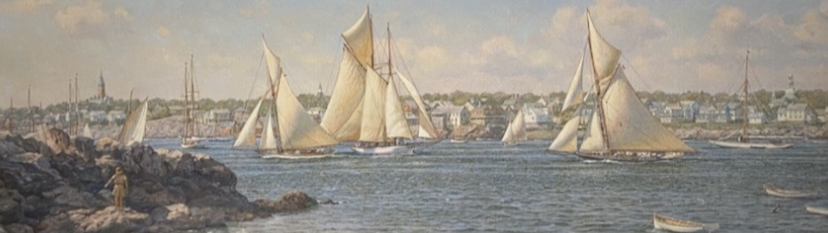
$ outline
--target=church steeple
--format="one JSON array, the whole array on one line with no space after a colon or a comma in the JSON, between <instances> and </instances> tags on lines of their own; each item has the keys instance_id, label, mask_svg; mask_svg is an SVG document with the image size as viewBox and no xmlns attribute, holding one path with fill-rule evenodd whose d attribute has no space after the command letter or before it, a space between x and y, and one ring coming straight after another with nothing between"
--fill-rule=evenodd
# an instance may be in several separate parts
<instances>
[{"instance_id":1,"label":"church steeple","mask_svg":"<svg viewBox=\"0 0 828 233\"><path fill-rule=\"evenodd\" d=\"M99 77L98 92L98 98L102 98L106 97L105 86L105 84L104 79L102 74L102 70L101 69Z\"/></svg>"}]
</instances>

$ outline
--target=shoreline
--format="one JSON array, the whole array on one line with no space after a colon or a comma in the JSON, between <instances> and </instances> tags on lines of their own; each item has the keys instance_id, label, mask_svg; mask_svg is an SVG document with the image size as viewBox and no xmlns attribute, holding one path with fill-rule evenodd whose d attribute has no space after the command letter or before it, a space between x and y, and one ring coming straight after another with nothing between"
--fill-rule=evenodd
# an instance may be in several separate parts
<instances>
[{"instance_id":1,"label":"shoreline","mask_svg":"<svg viewBox=\"0 0 828 233\"><path fill-rule=\"evenodd\" d=\"M11 232L165 232L225 226L229 222L237 222L269 217L276 213L299 211L314 207L319 203L303 192L286 190L280 200L250 200L236 190L237 176L228 167L204 154L191 154L175 150L157 149L139 143L128 147L106 137L95 139L81 137L71 138L62 130L40 127L33 137L26 138L6 132L0 132L0 199L3 207L0 211L0 227ZM128 187L123 211L116 209L113 204L111 189L103 186L117 167L122 167L128 179Z\"/></svg>"}]
</instances>

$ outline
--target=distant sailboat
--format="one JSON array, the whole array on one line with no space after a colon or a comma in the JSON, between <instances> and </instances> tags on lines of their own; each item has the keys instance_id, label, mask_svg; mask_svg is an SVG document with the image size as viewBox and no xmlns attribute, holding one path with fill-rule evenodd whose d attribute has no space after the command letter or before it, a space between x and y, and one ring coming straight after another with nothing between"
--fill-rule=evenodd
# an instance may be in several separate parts
<instances>
[{"instance_id":1,"label":"distant sailboat","mask_svg":"<svg viewBox=\"0 0 828 233\"><path fill-rule=\"evenodd\" d=\"M592 63L596 104L597 108L592 113L591 119L587 123L583 140L579 143L578 136L578 125L580 121L580 117L574 117L567 122L548 150L575 154L585 159L597 160L646 161L677 158L688 152L694 151L654 118L641 102L624 74L624 69L618 62L621 52L606 41L599 33L595 27L587 10L588 30L588 42ZM565 107L577 109L579 104L582 100L582 92L579 88L583 63L583 58L577 71L565 102Z\"/></svg>"},{"instance_id":2,"label":"distant sailboat","mask_svg":"<svg viewBox=\"0 0 828 233\"><path fill-rule=\"evenodd\" d=\"M757 142L751 142L747 134L747 128L749 122L747 104L748 106L748 93L749 84L748 77L749 55L749 50L745 57L745 72L743 88L743 93L744 97L742 107L742 119L741 134L735 141L731 140L725 140L726 138L718 140L710 140L709 142L720 147L727 148L758 149L782 149L791 147L794 145L790 143Z\"/></svg>"},{"instance_id":3,"label":"distant sailboat","mask_svg":"<svg viewBox=\"0 0 828 233\"><path fill-rule=\"evenodd\" d=\"M194 112L196 108L195 81L193 58L191 54L191 59L189 65L189 71L186 63L185 63L184 86L185 110L184 123L184 135L182 135L180 146L185 149L190 148L198 148L203 147L197 139L197 132L198 130L194 115Z\"/></svg>"},{"instance_id":4,"label":"distant sailboat","mask_svg":"<svg viewBox=\"0 0 828 233\"><path fill-rule=\"evenodd\" d=\"M527 136L523 111L521 108L514 117L514 118L507 127L501 141L506 145L513 145L521 141L527 141Z\"/></svg>"},{"instance_id":5,"label":"distant sailboat","mask_svg":"<svg viewBox=\"0 0 828 233\"><path fill-rule=\"evenodd\" d=\"M303 107L290 88L285 75L282 71L280 60L270 49L263 38L263 44L268 70L271 97L267 114L257 151L266 158L274 157L291 159L310 158L318 158L328 156L334 152L329 146L339 144L336 139L316 123ZM253 145L255 141L255 128L264 97L262 97L247 120L235 142L234 147ZM274 124L279 133L278 142L274 130ZM275 110L276 117L272 116Z\"/></svg>"},{"instance_id":6,"label":"distant sailboat","mask_svg":"<svg viewBox=\"0 0 828 233\"><path fill-rule=\"evenodd\" d=\"M374 61L373 33L372 21L370 12L367 8L360 19L350 28L342 34L345 43L345 47L339 73L330 102L321 123L322 127L332 134L341 142L358 142L352 149L358 153L365 154L413 154L416 143L406 143L405 140L412 140L414 135L409 128L401 107L394 77L398 77L418 106L419 138L440 138L431 121L425 105L412 81L393 68L391 58L391 39L390 28L388 32L388 49L387 78L383 78ZM433 140L426 144L434 144Z\"/></svg>"},{"instance_id":7,"label":"distant sailboat","mask_svg":"<svg viewBox=\"0 0 828 233\"><path fill-rule=\"evenodd\" d=\"M85 124L81 134L81 136L89 138L94 138L88 123L86 124Z\"/></svg>"},{"instance_id":8,"label":"distant sailboat","mask_svg":"<svg viewBox=\"0 0 828 233\"><path fill-rule=\"evenodd\" d=\"M148 113L148 104L146 98L139 106L136 110L131 112L127 118L119 134L118 140L121 144L126 146L130 146L135 143L142 143L145 134L147 111Z\"/></svg>"}]
</instances>

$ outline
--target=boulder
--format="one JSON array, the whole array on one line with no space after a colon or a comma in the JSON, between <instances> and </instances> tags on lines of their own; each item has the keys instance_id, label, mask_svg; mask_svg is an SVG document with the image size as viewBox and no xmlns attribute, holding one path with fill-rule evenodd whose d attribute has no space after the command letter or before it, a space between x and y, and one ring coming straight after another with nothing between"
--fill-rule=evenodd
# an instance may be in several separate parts
<instances>
[{"instance_id":1,"label":"boulder","mask_svg":"<svg viewBox=\"0 0 828 233\"><path fill-rule=\"evenodd\" d=\"M254 205L270 213L283 212L291 212L295 211L304 210L314 206L318 204L317 201L310 197L306 193L299 191L290 191L282 196L279 201L273 201L261 199L254 201Z\"/></svg>"},{"instance_id":2,"label":"boulder","mask_svg":"<svg viewBox=\"0 0 828 233\"><path fill-rule=\"evenodd\" d=\"M17 223L12 224L4 226L6 232L11 233L32 233L35 231L29 226Z\"/></svg>"},{"instance_id":3,"label":"boulder","mask_svg":"<svg viewBox=\"0 0 828 233\"><path fill-rule=\"evenodd\" d=\"M137 231L150 225L152 222L148 214L137 212L128 208L120 210L113 206L110 206L100 210L88 209L81 209L70 211L68 213L70 221L74 223L76 232L80 232L99 233Z\"/></svg>"}]
</instances>

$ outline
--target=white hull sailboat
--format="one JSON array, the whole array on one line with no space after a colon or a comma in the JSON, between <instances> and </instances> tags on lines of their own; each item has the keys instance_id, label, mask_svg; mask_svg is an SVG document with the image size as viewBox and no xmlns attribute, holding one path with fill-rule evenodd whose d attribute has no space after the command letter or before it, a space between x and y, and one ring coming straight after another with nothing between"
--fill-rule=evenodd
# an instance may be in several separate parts
<instances>
[{"instance_id":1,"label":"white hull sailboat","mask_svg":"<svg viewBox=\"0 0 828 233\"><path fill-rule=\"evenodd\" d=\"M749 51L747 51L745 58L745 73L743 87L743 95L744 97L742 105L742 120L741 135L736 141L723 140L725 139L717 140L709 140L710 143L723 148L752 149L781 149L793 147L793 144L787 143L755 142L751 142L747 134L748 122L749 122L748 115L748 111L747 107L749 94L748 90L749 84L748 76L749 58Z\"/></svg>"},{"instance_id":2,"label":"white hull sailboat","mask_svg":"<svg viewBox=\"0 0 828 233\"><path fill-rule=\"evenodd\" d=\"M783 189L770 185L766 184L762 186L768 195L789 198L805 198L814 197L819 194L815 191L807 191L797 190Z\"/></svg>"},{"instance_id":3,"label":"white hull sailboat","mask_svg":"<svg viewBox=\"0 0 828 233\"><path fill-rule=\"evenodd\" d=\"M655 229L660 229L669 231L674 232L694 232L703 231L711 232L719 228L719 224L714 223L710 224L706 223L700 223L687 220L677 219L662 215L657 214L653 214L653 221Z\"/></svg>"},{"instance_id":4,"label":"white hull sailboat","mask_svg":"<svg viewBox=\"0 0 828 233\"><path fill-rule=\"evenodd\" d=\"M139 106L136 110L131 112L128 116L119 134L118 140L121 145L130 146L136 143L141 143L144 139L146 124L146 119L148 111L148 104L146 98Z\"/></svg>"},{"instance_id":5,"label":"white hull sailboat","mask_svg":"<svg viewBox=\"0 0 828 233\"><path fill-rule=\"evenodd\" d=\"M388 31L388 61L383 70L378 69L374 61L373 25L370 12L367 8L360 19L350 28L342 33L345 47L339 73L330 102L321 123L322 127L333 135L339 142L355 142L353 149L355 153L376 155L383 154L413 153L414 148L418 146L427 146L434 143L411 143L414 138L404 115L394 79L398 78L418 106L419 138L440 138L431 121L425 105L412 81L393 68L391 58L392 47L390 29ZM387 74L384 78L381 74Z\"/></svg>"},{"instance_id":6,"label":"white hull sailboat","mask_svg":"<svg viewBox=\"0 0 828 233\"><path fill-rule=\"evenodd\" d=\"M181 139L180 146L183 149L203 148L197 135L197 130L198 130L194 116L194 112L196 108L195 91L195 77L194 70L193 57L192 54L188 70L187 64L185 62L184 87L185 109L184 124L184 134Z\"/></svg>"},{"instance_id":7,"label":"white hull sailboat","mask_svg":"<svg viewBox=\"0 0 828 233\"><path fill-rule=\"evenodd\" d=\"M505 146L513 146L518 144L518 142L525 141L527 140L527 136L526 131L523 110L519 110L510 123L507 127L501 140Z\"/></svg>"},{"instance_id":8,"label":"white hull sailboat","mask_svg":"<svg viewBox=\"0 0 828 233\"><path fill-rule=\"evenodd\" d=\"M549 147L548 151L572 153L582 158L592 160L637 161L649 161L678 158L687 152L695 151L683 142L657 120L641 102L625 76L624 67L618 63L622 52L610 44L602 37L593 24L589 11L587 11L588 29L588 44L594 82L595 108L585 126L583 139L579 139L580 112L584 106L585 95L582 86L584 58L582 57L565 99L562 111L575 111L574 115L564 126L561 131Z\"/></svg>"},{"instance_id":9,"label":"white hull sailboat","mask_svg":"<svg viewBox=\"0 0 828 233\"><path fill-rule=\"evenodd\" d=\"M256 151L264 158L305 159L323 158L332 155L334 150L329 147L339 143L335 138L316 123L303 107L292 91L282 70L279 58L272 52L263 38L263 45L268 71L270 87L268 91L271 95L270 105L262 132L260 141ZM247 120L234 144L234 148L255 144L255 131L260 109L265 97L263 95ZM279 134L278 141L274 129L274 125ZM274 109L276 117L273 117Z\"/></svg>"}]
</instances>

